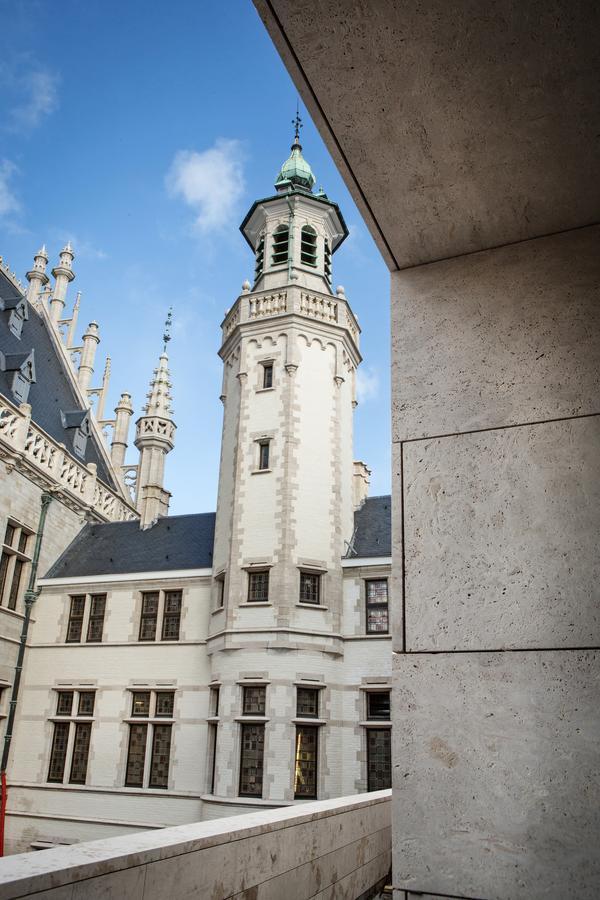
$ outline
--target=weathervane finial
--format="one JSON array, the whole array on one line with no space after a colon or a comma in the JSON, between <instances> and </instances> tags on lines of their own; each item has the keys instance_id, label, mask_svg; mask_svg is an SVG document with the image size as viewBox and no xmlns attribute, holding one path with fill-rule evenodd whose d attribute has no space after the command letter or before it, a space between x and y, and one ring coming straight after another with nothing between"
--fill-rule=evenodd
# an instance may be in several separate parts
<instances>
[{"instance_id":1,"label":"weathervane finial","mask_svg":"<svg viewBox=\"0 0 600 900\"><path fill-rule=\"evenodd\" d=\"M295 143L298 144L300 136L300 129L303 125L299 112L299 101L297 101L297 107L295 119L291 121L295 128Z\"/></svg>"},{"instance_id":2,"label":"weathervane finial","mask_svg":"<svg viewBox=\"0 0 600 900\"><path fill-rule=\"evenodd\" d=\"M168 342L171 340L172 314L172 307L170 307L168 311L167 316L165 323L165 328L163 336L163 353L167 352L166 351Z\"/></svg>"}]
</instances>

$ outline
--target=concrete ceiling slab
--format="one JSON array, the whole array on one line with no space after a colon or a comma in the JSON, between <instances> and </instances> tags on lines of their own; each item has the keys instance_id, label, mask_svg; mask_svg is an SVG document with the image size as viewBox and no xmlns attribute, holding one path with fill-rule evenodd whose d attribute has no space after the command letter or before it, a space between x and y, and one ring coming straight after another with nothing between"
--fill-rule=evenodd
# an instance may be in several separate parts
<instances>
[{"instance_id":1,"label":"concrete ceiling slab","mask_svg":"<svg viewBox=\"0 0 600 900\"><path fill-rule=\"evenodd\" d=\"M253 0L391 269L403 268L595 223L600 220L600 5L590 0L497 0L492 4L474 0L428 0Z\"/></svg>"}]
</instances>

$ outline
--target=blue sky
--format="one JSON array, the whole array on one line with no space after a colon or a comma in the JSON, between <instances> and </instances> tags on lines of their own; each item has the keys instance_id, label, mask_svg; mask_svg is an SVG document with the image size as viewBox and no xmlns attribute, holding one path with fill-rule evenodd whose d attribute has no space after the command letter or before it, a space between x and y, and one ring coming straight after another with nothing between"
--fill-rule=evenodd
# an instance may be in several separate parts
<instances>
[{"instance_id":1,"label":"blue sky","mask_svg":"<svg viewBox=\"0 0 600 900\"><path fill-rule=\"evenodd\" d=\"M173 305L175 321L170 353L177 436L176 448L167 459L166 484L173 494L172 514L215 509L221 432L221 364L217 355L222 317L254 270L251 254L238 228L253 200L271 194L276 173L289 152L297 94L250 0L145 2L138 0L61 0L0 0L4 50L0 64L0 253L22 279L40 243L46 242L53 267L64 240L72 240L76 254L70 300L82 290L81 326L96 318L102 330L95 379L99 383L106 353L113 357L109 412L123 389L131 391L136 412L141 408L160 349L163 324L168 307ZM305 125L302 131L304 154L330 198L340 203L351 234L334 259L334 285L342 284L363 329L359 406L355 418L355 458L365 460L373 470L371 494L388 493L390 480L388 272L313 124L302 107Z\"/></svg>"}]
</instances>

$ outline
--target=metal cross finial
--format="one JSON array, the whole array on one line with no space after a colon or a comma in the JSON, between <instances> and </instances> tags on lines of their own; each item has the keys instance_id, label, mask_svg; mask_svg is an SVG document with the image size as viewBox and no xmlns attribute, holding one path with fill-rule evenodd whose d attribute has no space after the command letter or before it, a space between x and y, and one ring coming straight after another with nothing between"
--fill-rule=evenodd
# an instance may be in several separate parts
<instances>
[{"instance_id":1,"label":"metal cross finial","mask_svg":"<svg viewBox=\"0 0 600 900\"><path fill-rule=\"evenodd\" d=\"M297 106L296 115L294 120L292 120L292 123L295 127L295 142L299 142L300 133L300 129L303 125L299 112L299 104L297 100Z\"/></svg>"},{"instance_id":2,"label":"metal cross finial","mask_svg":"<svg viewBox=\"0 0 600 900\"><path fill-rule=\"evenodd\" d=\"M163 336L164 345L163 348L163 353L166 352L167 344L171 339L171 335L170 333L172 325L172 307L170 307L168 311L167 317L165 323L165 330Z\"/></svg>"}]
</instances>

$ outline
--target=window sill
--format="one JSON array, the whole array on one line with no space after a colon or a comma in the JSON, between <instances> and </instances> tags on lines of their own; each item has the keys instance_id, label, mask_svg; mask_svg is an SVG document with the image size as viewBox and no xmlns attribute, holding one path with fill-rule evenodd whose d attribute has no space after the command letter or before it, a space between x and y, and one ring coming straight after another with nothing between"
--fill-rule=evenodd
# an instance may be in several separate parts
<instances>
[{"instance_id":1,"label":"window sill","mask_svg":"<svg viewBox=\"0 0 600 900\"><path fill-rule=\"evenodd\" d=\"M128 724L175 724L175 718L171 716L167 717L154 717L134 716L123 719L124 722Z\"/></svg>"},{"instance_id":2,"label":"window sill","mask_svg":"<svg viewBox=\"0 0 600 900\"><path fill-rule=\"evenodd\" d=\"M295 607L313 609L327 611L330 607L320 604L313 603L307 602L296 602Z\"/></svg>"},{"instance_id":3,"label":"window sill","mask_svg":"<svg viewBox=\"0 0 600 900\"><path fill-rule=\"evenodd\" d=\"M219 716L210 716L208 717L207 718L207 722L213 724L217 724L221 721Z\"/></svg>"},{"instance_id":4,"label":"window sill","mask_svg":"<svg viewBox=\"0 0 600 900\"><path fill-rule=\"evenodd\" d=\"M225 611L225 606L221 606L223 607L219 607L211 611L211 615L217 615L217 614Z\"/></svg>"},{"instance_id":5,"label":"window sill","mask_svg":"<svg viewBox=\"0 0 600 900\"><path fill-rule=\"evenodd\" d=\"M252 470L251 475L265 474L273 472L271 468L267 468L265 469L258 469Z\"/></svg>"},{"instance_id":6,"label":"window sill","mask_svg":"<svg viewBox=\"0 0 600 900\"><path fill-rule=\"evenodd\" d=\"M264 716L243 715L241 716L235 717L234 721L244 724L265 724L269 722L271 718Z\"/></svg>"},{"instance_id":7,"label":"window sill","mask_svg":"<svg viewBox=\"0 0 600 900\"><path fill-rule=\"evenodd\" d=\"M239 604L239 608L254 607L271 607L274 605L268 601L244 601Z\"/></svg>"},{"instance_id":8,"label":"window sill","mask_svg":"<svg viewBox=\"0 0 600 900\"><path fill-rule=\"evenodd\" d=\"M393 723L389 720L374 720L370 720L360 721L358 724L363 727L370 728L376 728L391 729Z\"/></svg>"},{"instance_id":9,"label":"window sill","mask_svg":"<svg viewBox=\"0 0 600 900\"><path fill-rule=\"evenodd\" d=\"M293 724L301 725L324 726L327 724L327 721L319 718L301 717L291 719Z\"/></svg>"},{"instance_id":10,"label":"window sill","mask_svg":"<svg viewBox=\"0 0 600 900\"><path fill-rule=\"evenodd\" d=\"M268 392L275 391L275 386L270 386L272 387L267 387L257 388L255 392L258 393L266 393Z\"/></svg>"}]
</instances>

